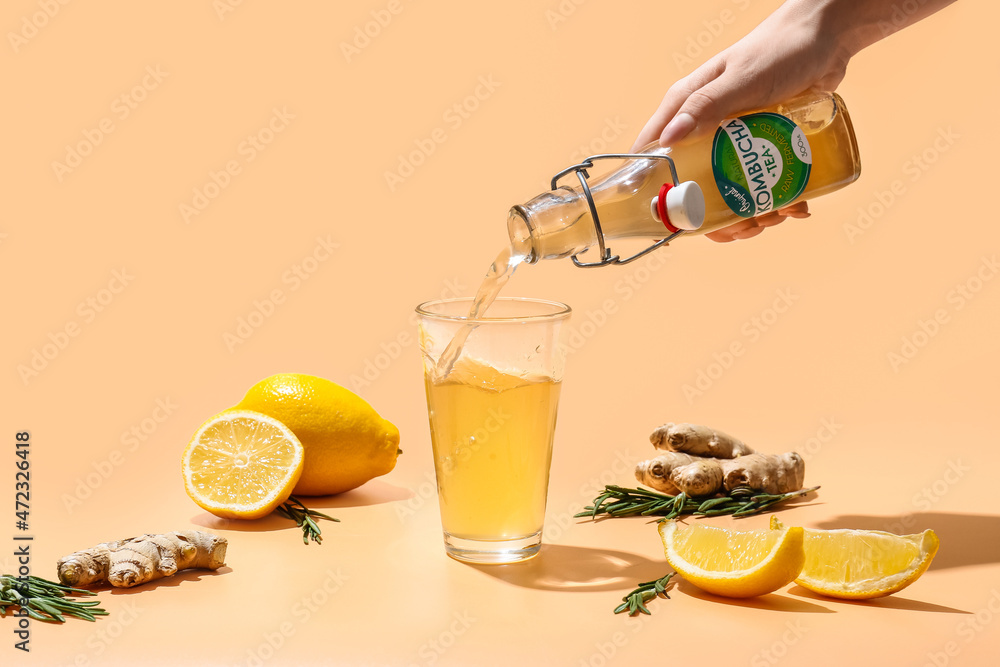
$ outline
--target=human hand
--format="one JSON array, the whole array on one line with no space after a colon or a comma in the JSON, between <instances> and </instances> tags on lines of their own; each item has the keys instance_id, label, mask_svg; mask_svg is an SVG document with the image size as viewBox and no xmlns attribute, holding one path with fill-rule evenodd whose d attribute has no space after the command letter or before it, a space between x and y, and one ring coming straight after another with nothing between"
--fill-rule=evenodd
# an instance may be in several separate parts
<instances>
[{"instance_id":1,"label":"human hand","mask_svg":"<svg viewBox=\"0 0 1000 667\"><path fill-rule=\"evenodd\" d=\"M709 239L718 242L727 242L751 238L763 232L765 228L776 225L789 217L803 219L809 217L808 202L800 201L757 217L743 219L726 227L704 234Z\"/></svg>"},{"instance_id":2,"label":"human hand","mask_svg":"<svg viewBox=\"0 0 1000 667\"><path fill-rule=\"evenodd\" d=\"M825 3L812 0L789 0L745 37L709 60L690 74L672 85L636 140L632 150L637 151L658 138L661 145L670 146L688 137L694 138L714 131L724 119L750 110L776 104L808 89L834 90L844 77L848 61L853 54L846 30L841 30L822 10ZM750 238L789 217L802 218L809 216L807 202L799 202L762 216L746 219L705 235L710 239L721 242Z\"/></svg>"}]
</instances>

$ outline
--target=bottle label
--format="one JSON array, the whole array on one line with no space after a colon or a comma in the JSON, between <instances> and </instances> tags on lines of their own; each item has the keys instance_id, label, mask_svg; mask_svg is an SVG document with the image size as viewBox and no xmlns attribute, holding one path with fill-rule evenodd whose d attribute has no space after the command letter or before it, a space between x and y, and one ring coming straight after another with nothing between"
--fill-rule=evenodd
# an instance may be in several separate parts
<instances>
[{"instance_id":1,"label":"bottle label","mask_svg":"<svg viewBox=\"0 0 1000 667\"><path fill-rule=\"evenodd\" d=\"M805 189L811 170L811 152L807 138L800 128L788 118L771 112L760 112L724 121L715 134L712 151L712 165L715 179L721 195L732 211L743 218L761 215L792 203Z\"/></svg>"}]
</instances>

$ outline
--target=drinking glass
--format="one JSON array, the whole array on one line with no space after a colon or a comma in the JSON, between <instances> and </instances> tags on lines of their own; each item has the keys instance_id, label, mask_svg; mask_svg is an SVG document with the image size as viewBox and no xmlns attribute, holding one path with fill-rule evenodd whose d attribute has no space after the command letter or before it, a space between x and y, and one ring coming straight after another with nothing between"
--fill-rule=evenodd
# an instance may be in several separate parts
<instances>
[{"instance_id":1,"label":"drinking glass","mask_svg":"<svg viewBox=\"0 0 1000 667\"><path fill-rule=\"evenodd\" d=\"M564 370L569 307L559 302L510 297L496 299L484 317L469 319L471 297L430 301L417 307L420 346L423 357L428 412L446 554L459 560L478 563L510 563L533 557L540 549L559 393Z\"/></svg>"}]
</instances>

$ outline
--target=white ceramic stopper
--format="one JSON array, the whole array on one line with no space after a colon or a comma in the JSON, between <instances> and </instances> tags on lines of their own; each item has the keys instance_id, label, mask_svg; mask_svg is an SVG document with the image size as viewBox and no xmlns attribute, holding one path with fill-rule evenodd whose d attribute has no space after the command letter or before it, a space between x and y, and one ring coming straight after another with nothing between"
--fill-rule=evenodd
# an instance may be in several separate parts
<instances>
[{"instance_id":1,"label":"white ceramic stopper","mask_svg":"<svg viewBox=\"0 0 1000 667\"><path fill-rule=\"evenodd\" d=\"M693 231L699 229L704 222L705 214L705 203L704 196L698 184L693 181L686 181L670 189L666 194L666 208L671 224L680 230Z\"/></svg>"}]
</instances>

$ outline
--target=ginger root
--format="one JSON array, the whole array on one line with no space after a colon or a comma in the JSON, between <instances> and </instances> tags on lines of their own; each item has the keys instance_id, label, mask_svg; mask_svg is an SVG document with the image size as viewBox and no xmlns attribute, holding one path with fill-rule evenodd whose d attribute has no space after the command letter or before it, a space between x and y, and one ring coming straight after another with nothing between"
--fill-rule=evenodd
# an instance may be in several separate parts
<instances>
[{"instance_id":1,"label":"ginger root","mask_svg":"<svg viewBox=\"0 0 1000 667\"><path fill-rule=\"evenodd\" d=\"M731 459L720 459L694 456L675 452L670 452L650 460L641 462L636 467L636 478L642 483L656 490L673 495L683 492L692 497L711 496L721 491L730 492L735 488L743 486L769 494L781 494L801 489L804 478L804 460L795 452L773 455L755 453Z\"/></svg>"},{"instance_id":2,"label":"ginger root","mask_svg":"<svg viewBox=\"0 0 1000 667\"><path fill-rule=\"evenodd\" d=\"M675 495L682 491L691 496L705 496L714 494L721 487L723 479L722 471L716 459L693 456L689 454L676 452L669 452L650 460L641 462L637 465L635 474L638 481L664 493Z\"/></svg>"},{"instance_id":3,"label":"ginger root","mask_svg":"<svg viewBox=\"0 0 1000 667\"><path fill-rule=\"evenodd\" d=\"M86 587L107 582L116 587L130 587L172 575L181 570L192 568L216 570L224 565L227 545L226 538L199 531L182 531L159 534L146 534L118 541L99 544L91 548L79 551L62 558L57 563L58 577L63 584L75 587Z\"/></svg>"},{"instance_id":4,"label":"ginger root","mask_svg":"<svg viewBox=\"0 0 1000 667\"><path fill-rule=\"evenodd\" d=\"M804 462L800 455L794 452L775 455L760 454L739 440L719 431L703 426L685 423L667 423L655 430L649 438L656 449L666 449L665 453L656 458L638 463L635 473L638 481L656 490L673 495L681 492L693 497L711 496L721 492L727 493L739 487L747 487L768 494L781 494L802 489L804 477Z\"/></svg>"},{"instance_id":5,"label":"ginger root","mask_svg":"<svg viewBox=\"0 0 1000 667\"><path fill-rule=\"evenodd\" d=\"M741 486L762 491L767 494L783 494L803 488L804 476L804 460L797 452L787 452L782 454L771 455L756 453L721 462L724 477L723 486L727 492Z\"/></svg>"},{"instance_id":6,"label":"ginger root","mask_svg":"<svg viewBox=\"0 0 1000 667\"><path fill-rule=\"evenodd\" d=\"M753 449L737 439L722 432L700 425L685 423L667 423L653 431L649 438L655 448L678 452L682 452L696 456L729 459L755 453Z\"/></svg>"}]
</instances>

